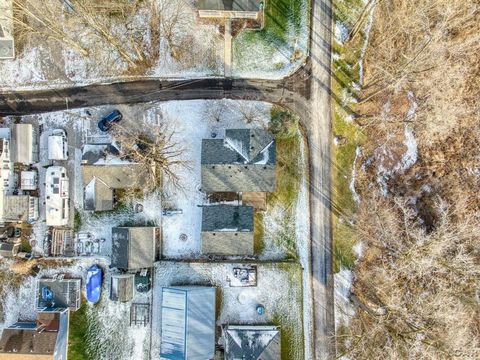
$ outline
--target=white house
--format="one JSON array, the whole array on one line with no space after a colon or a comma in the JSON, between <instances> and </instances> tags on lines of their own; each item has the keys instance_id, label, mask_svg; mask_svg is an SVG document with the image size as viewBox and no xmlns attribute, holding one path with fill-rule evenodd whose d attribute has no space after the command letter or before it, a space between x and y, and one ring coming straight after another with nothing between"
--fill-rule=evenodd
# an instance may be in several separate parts
<instances>
[{"instance_id":1,"label":"white house","mask_svg":"<svg viewBox=\"0 0 480 360\"><path fill-rule=\"evenodd\" d=\"M51 166L46 170L45 191L46 221L47 226L64 226L68 224L69 216L69 180L67 175L67 171L64 167L58 166Z\"/></svg>"},{"instance_id":2,"label":"white house","mask_svg":"<svg viewBox=\"0 0 480 360\"><path fill-rule=\"evenodd\" d=\"M11 155L12 161L16 163L20 163L28 165L35 163L37 160L36 158L38 154L36 138L32 124L14 124L12 128L12 140Z\"/></svg>"}]
</instances>

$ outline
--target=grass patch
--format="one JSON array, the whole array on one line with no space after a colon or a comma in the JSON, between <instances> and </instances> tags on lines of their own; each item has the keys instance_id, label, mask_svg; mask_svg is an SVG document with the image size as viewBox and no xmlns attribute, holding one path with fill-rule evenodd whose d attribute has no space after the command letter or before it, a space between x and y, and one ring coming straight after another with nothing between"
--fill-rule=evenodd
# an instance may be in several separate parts
<instances>
[{"instance_id":1,"label":"grass patch","mask_svg":"<svg viewBox=\"0 0 480 360\"><path fill-rule=\"evenodd\" d=\"M295 335L296 332L294 328L294 325L284 321L281 317L275 316L273 319L273 324L280 327L281 331L281 360L290 360L296 358L294 354L298 351L299 346L299 342Z\"/></svg>"},{"instance_id":2,"label":"grass patch","mask_svg":"<svg viewBox=\"0 0 480 360\"><path fill-rule=\"evenodd\" d=\"M74 227L73 229L76 234L79 230L82 224L82 220L81 213L75 207L74 214Z\"/></svg>"},{"instance_id":3,"label":"grass patch","mask_svg":"<svg viewBox=\"0 0 480 360\"><path fill-rule=\"evenodd\" d=\"M281 333L281 360L304 359L304 345L303 310L303 292L299 292L301 294L298 298L299 305L301 309L301 314L298 315L303 323L299 324L290 320L283 314L274 314L272 321L273 324L280 327ZM287 263L281 263L276 265L279 270L288 272L289 280L293 286L302 286L302 269L299 264Z\"/></svg>"},{"instance_id":4,"label":"grass patch","mask_svg":"<svg viewBox=\"0 0 480 360\"><path fill-rule=\"evenodd\" d=\"M353 83L359 83L359 62L363 38L358 36L345 46L334 42L333 49L337 55L333 63L333 89L335 102L333 102L333 122L332 126L333 134L340 139L339 144L333 147L332 154L334 161L333 171L332 198L335 210L333 214L333 245L334 257L333 262L334 272L338 272L342 268L352 269L355 263L356 257L353 247L357 241L357 236L354 227L347 221L355 215L356 205L350 190L350 183L352 179L352 168L356 155L356 149L365 139L360 129L349 117L353 111L348 104L343 103L346 94L356 97ZM351 29L363 9L364 3L360 0L340 0L335 3L334 14L334 21L340 21Z\"/></svg>"},{"instance_id":5,"label":"grass patch","mask_svg":"<svg viewBox=\"0 0 480 360\"><path fill-rule=\"evenodd\" d=\"M302 19L309 15L309 9L305 15L305 10L307 7L308 1L304 0L267 0L264 15L264 26L262 30L254 31L245 31L243 35L242 40L250 43L255 41L270 42L277 44L287 44L288 40L288 33L291 27L293 31L297 34L302 30Z\"/></svg>"},{"instance_id":6,"label":"grass patch","mask_svg":"<svg viewBox=\"0 0 480 360\"><path fill-rule=\"evenodd\" d=\"M271 110L271 121L269 125L269 130L275 135L276 147L276 189L274 193L267 194L267 211L265 216L274 216L276 222L281 221L282 225L280 230L276 231L274 240L277 246L284 249L288 259L298 259L295 228L296 220L296 205L300 189L301 181L303 176L302 171L301 134L299 129L298 118L291 113L280 107L274 106ZM255 227L257 227L257 222L262 222L260 230L263 236L265 229L263 223L263 214L262 217L256 219ZM255 246L259 248L263 245L258 241ZM279 212L282 218L277 220Z\"/></svg>"},{"instance_id":7,"label":"grass patch","mask_svg":"<svg viewBox=\"0 0 480 360\"><path fill-rule=\"evenodd\" d=\"M87 306L85 302L83 302L81 307L75 312L70 312L69 334L68 345L68 359L73 360L88 360L92 359L87 355L87 346L88 320L86 312Z\"/></svg>"},{"instance_id":8,"label":"grass patch","mask_svg":"<svg viewBox=\"0 0 480 360\"><path fill-rule=\"evenodd\" d=\"M233 54L234 62L240 67L244 67L247 63L251 63L252 47L255 47L257 52L263 56L267 56L267 59L272 57L278 48L282 49L286 47L290 49L294 47L293 39L296 39L302 36L302 32L306 31L304 23L308 24L310 9L308 0L266 0L266 5L264 15L264 26L262 30L246 30L241 32L233 41ZM268 66L272 69L279 69L285 66L285 62L289 62L291 59L286 59L278 63L269 63Z\"/></svg>"},{"instance_id":9,"label":"grass patch","mask_svg":"<svg viewBox=\"0 0 480 360\"><path fill-rule=\"evenodd\" d=\"M269 129L275 136L276 140L276 192L267 195L267 204L280 204L285 208L291 208L297 200L300 187L301 171L300 161L301 157L300 138L298 119L291 113L278 107L274 106L271 111L271 121Z\"/></svg>"},{"instance_id":10,"label":"grass patch","mask_svg":"<svg viewBox=\"0 0 480 360\"><path fill-rule=\"evenodd\" d=\"M216 299L215 298L216 316L216 320L218 321L220 317L223 304L223 297L222 288L220 287L216 287L215 295Z\"/></svg>"},{"instance_id":11,"label":"grass patch","mask_svg":"<svg viewBox=\"0 0 480 360\"><path fill-rule=\"evenodd\" d=\"M286 43L288 40L287 36L289 29L291 25L296 33L302 30L302 18L309 15L305 13L307 1L303 0L267 0L264 14L265 20L264 27L261 31L248 33L254 33L265 39Z\"/></svg>"},{"instance_id":12,"label":"grass patch","mask_svg":"<svg viewBox=\"0 0 480 360\"><path fill-rule=\"evenodd\" d=\"M20 247L19 251L22 252L31 253L32 249L31 245L28 238L22 236L21 241Z\"/></svg>"},{"instance_id":13,"label":"grass patch","mask_svg":"<svg viewBox=\"0 0 480 360\"><path fill-rule=\"evenodd\" d=\"M264 240L264 231L265 233L264 224L264 213L259 211L255 211L254 216L254 254L258 255L262 253L264 249L265 245Z\"/></svg>"}]
</instances>

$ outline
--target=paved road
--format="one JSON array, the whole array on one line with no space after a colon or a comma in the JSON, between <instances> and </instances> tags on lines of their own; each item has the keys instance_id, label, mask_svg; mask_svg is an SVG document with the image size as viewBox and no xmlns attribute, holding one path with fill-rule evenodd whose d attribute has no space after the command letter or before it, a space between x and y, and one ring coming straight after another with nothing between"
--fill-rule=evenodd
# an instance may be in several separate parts
<instances>
[{"instance_id":1,"label":"paved road","mask_svg":"<svg viewBox=\"0 0 480 360\"><path fill-rule=\"evenodd\" d=\"M311 220L312 282L314 314L314 354L316 360L334 358L335 354L334 333L334 312L332 258L330 179L331 116L330 101L330 79L332 8L332 0L313 0L312 11L310 56L307 64L290 77L276 81L268 80L228 79L160 80L145 79L131 82L92 85L80 87L29 92L16 92L0 94L0 115L17 115L108 104L134 103L156 101L228 98L265 101L285 106L299 114L306 132L310 159L310 206Z\"/></svg>"},{"instance_id":2,"label":"paved road","mask_svg":"<svg viewBox=\"0 0 480 360\"><path fill-rule=\"evenodd\" d=\"M309 133L307 137L310 144L310 182L311 232L312 256L312 283L314 307L314 344L315 356L317 360L322 359L333 358L335 354L334 299L334 294L332 266L331 197L331 107L330 78L331 74L332 0L316 0L312 10L311 47L311 74L310 125L306 128Z\"/></svg>"}]
</instances>

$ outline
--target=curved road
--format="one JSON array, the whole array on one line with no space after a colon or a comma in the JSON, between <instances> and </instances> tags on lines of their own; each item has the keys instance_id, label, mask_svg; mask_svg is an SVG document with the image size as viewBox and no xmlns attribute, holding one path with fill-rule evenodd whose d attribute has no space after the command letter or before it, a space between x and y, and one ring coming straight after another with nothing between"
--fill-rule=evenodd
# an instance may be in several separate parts
<instances>
[{"instance_id":1,"label":"curved road","mask_svg":"<svg viewBox=\"0 0 480 360\"><path fill-rule=\"evenodd\" d=\"M332 0L312 0L311 23L310 56L306 64L293 75L283 80L223 79L163 80L146 79L129 82L93 85L71 88L13 92L0 94L0 115L19 115L108 104L135 103L153 101L205 99L219 99L224 98L265 101L285 106L300 115L306 133L309 150L310 179L311 251L313 321L314 333L313 346L316 360L335 358L334 325L334 308L332 262L331 207L330 151L331 143L330 73L331 53Z\"/></svg>"}]
</instances>

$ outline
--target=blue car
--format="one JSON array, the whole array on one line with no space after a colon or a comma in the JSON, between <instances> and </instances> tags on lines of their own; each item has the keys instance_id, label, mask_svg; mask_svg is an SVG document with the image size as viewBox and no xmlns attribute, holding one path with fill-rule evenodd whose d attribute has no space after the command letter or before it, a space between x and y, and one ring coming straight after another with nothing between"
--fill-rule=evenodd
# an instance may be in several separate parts
<instances>
[{"instance_id":1,"label":"blue car","mask_svg":"<svg viewBox=\"0 0 480 360\"><path fill-rule=\"evenodd\" d=\"M118 123L122 119L122 115L119 110L115 110L110 113L104 117L98 122L98 126L100 130L105 132L110 130L112 127L114 123Z\"/></svg>"},{"instance_id":2,"label":"blue car","mask_svg":"<svg viewBox=\"0 0 480 360\"><path fill-rule=\"evenodd\" d=\"M87 271L86 288L86 294L87 300L91 303L96 304L99 300L101 295L102 283L102 269L95 264L90 267Z\"/></svg>"}]
</instances>

